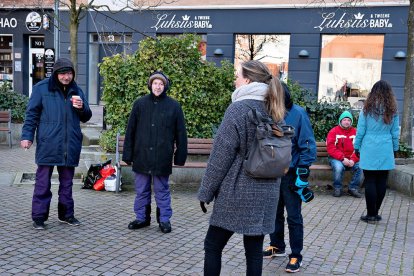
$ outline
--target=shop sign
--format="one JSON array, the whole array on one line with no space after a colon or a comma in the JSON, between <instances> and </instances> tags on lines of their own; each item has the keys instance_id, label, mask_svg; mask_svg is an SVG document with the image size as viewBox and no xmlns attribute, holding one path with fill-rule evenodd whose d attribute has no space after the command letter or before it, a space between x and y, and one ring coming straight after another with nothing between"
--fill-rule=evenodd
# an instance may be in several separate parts
<instances>
[{"instance_id":1,"label":"shop sign","mask_svg":"<svg viewBox=\"0 0 414 276\"><path fill-rule=\"evenodd\" d=\"M0 17L0 28L16 28L17 26L17 22L16 18L6 18Z\"/></svg>"},{"instance_id":2,"label":"shop sign","mask_svg":"<svg viewBox=\"0 0 414 276\"><path fill-rule=\"evenodd\" d=\"M313 28L321 30L322 31L326 29L363 29L368 28L372 29L379 28L392 28L393 25L390 21L390 14L384 13L369 13L367 14L358 12L357 14L353 14L343 13L338 15L334 12L329 13L322 13L322 22Z\"/></svg>"},{"instance_id":3,"label":"shop sign","mask_svg":"<svg viewBox=\"0 0 414 276\"><path fill-rule=\"evenodd\" d=\"M151 27L156 29L157 32L160 29L211 29L212 25L210 22L210 16L195 16L185 15L180 17L175 14L171 15L172 14L157 14L157 20L156 24Z\"/></svg>"},{"instance_id":4,"label":"shop sign","mask_svg":"<svg viewBox=\"0 0 414 276\"><path fill-rule=\"evenodd\" d=\"M45 78L48 78L52 76L54 61L55 63L55 54L54 49L50 48L46 48L45 51L44 55L45 67Z\"/></svg>"},{"instance_id":5,"label":"shop sign","mask_svg":"<svg viewBox=\"0 0 414 276\"><path fill-rule=\"evenodd\" d=\"M42 19L39 13L35 12L31 12L27 15L26 20L26 26L29 31L33 32L37 32L41 29L42 25Z\"/></svg>"}]
</instances>

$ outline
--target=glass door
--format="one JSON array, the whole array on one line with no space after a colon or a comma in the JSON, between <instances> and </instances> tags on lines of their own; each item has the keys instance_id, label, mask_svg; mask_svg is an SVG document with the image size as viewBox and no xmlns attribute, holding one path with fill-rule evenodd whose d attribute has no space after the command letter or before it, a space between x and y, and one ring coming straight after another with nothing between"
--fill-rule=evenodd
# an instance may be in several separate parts
<instances>
[{"instance_id":1,"label":"glass door","mask_svg":"<svg viewBox=\"0 0 414 276\"><path fill-rule=\"evenodd\" d=\"M29 49L29 97L31 94L33 85L44 79L45 74L44 57L44 36L31 36L29 39L30 48Z\"/></svg>"}]
</instances>

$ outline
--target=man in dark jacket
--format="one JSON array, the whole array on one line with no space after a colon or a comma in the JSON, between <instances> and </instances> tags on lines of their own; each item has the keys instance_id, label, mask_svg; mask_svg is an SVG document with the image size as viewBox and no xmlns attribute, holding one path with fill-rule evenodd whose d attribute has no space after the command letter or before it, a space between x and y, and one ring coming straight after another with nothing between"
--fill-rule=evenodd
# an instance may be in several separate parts
<instances>
[{"instance_id":1,"label":"man in dark jacket","mask_svg":"<svg viewBox=\"0 0 414 276\"><path fill-rule=\"evenodd\" d=\"M136 196L134 204L135 220L129 223L128 229L139 229L150 225L151 217L151 180L153 183L157 210L156 214L160 229L164 233L171 233L171 226L170 219L172 215L171 198L169 187L169 176L172 172L172 159L175 165L184 166L187 156L187 136L183 112L179 103L166 94L170 84L168 77L161 72L155 72L149 77L148 87L151 93L136 100L131 111L126 132L123 153L123 162L132 163L132 168L135 173L135 184Z\"/></svg>"},{"instance_id":2,"label":"man in dark jacket","mask_svg":"<svg viewBox=\"0 0 414 276\"><path fill-rule=\"evenodd\" d=\"M72 62L65 58L60 58L54 64L52 77L41 81L34 86L28 105L21 138L21 147L27 149L31 147L36 132L36 150L35 161L38 166L36 173L36 179L32 203L32 210L33 228L41 230L46 228L44 222L48 219L50 204L52 196L51 189L51 177L55 165L59 173L58 210L58 218L60 222L76 226L81 224L74 216L74 202L72 195L73 178L76 166L78 166L82 143L82 136L80 122L86 122L91 118L92 114L84 94L74 81L75 73Z\"/></svg>"},{"instance_id":3,"label":"man in dark jacket","mask_svg":"<svg viewBox=\"0 0 414 276\"><path fill-rule=\"evenodd\" d=\"M275 232L270 235L270 245L263 252L263 258L271 258L277 256L286 256L285 249L286 245L284 241L284 209L286 206L289 235L289 242L292 252L289 256L289 262L286 267L286 271L291 273L298 272L300 268L302 260L301 252L303 248L303 220L301 212L301 207L302 201L309 198L298 192L297 186L308 182L309 168L316 158L316 144L311 124L306 111L301 107L292 103L290 92L286 84L282 83L285 93L285 103L286 111L285 122L295 128L295 134L292 140L292 159L288 173L281 179L280 194L277 210L275 224Z\"/></svg>"}]
</instances>

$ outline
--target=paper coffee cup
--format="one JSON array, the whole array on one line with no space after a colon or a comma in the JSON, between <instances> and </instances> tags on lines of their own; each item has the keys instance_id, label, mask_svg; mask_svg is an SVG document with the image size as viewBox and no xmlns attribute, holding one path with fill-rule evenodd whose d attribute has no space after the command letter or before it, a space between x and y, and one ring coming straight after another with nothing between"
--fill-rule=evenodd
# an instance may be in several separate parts
<instances>
[{"instance_id":1,"label":"paper coffee cup","mask_svg":"<svg viewBox=\"0 0 414 276\"><path fill-rule=\"evenodd\" d=\"M77 95L73 95L72 98L72 105L75 107L79 107L78 103L77 103L80 99L81 101L81 97ZM76 99L77 101L75 102L74 100Z\"/></svg>"}]
</instances>

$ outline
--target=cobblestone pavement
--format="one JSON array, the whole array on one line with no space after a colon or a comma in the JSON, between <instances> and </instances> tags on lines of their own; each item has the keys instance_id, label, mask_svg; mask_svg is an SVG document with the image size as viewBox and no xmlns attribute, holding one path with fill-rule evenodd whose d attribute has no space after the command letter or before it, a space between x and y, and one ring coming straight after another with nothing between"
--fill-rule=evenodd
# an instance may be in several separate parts
<instances>
[{"instance_id":1,"label":"cobblestone pavement","mask_svg":"<svg viewBox=\"0 0 414 276\"><path fill-rule=\"evenodd\" d=\"M22 185L11 185L17 172L35 172L34 149L25 151L17 147L10 149L5 144L0 146L0 275L190 275L202 275L203 267L203 240L206 233L212 206L206 206L209 210L207 214L203 214L196 199L196 187L174 186L172 190L173 217L172 222L173 232L168 234L161 233L155 221L155 210L151 226L135 231L128 230L127 225L134 217L133 210L134 192L124 191L118 194L81 189L79 185L74 186L75 214L82 224L79 228L59 223L57 219L57 185L52 186L53 198L46 232L32 229L30 214L33 186L28 184ZM368 224L360 221L359 217L365 212L365 201L347 196L334 198L321 189L316 189L316 198L311 202L303 205L303 210L305 229L303 265L298 275L413 275L414 263L414 199L389 189L380 212L384 220L375 224ZM242 236L235 234L223 252L222 275L244 275L245 263ZM264 260L263 275L282 275L287 262L287 257L278 257L271 260ZM265 237L265 247L269 241L268 235Z\"/></svg>"}]
</instances>

